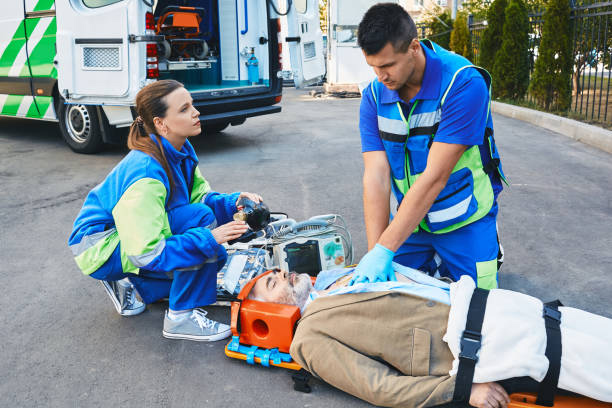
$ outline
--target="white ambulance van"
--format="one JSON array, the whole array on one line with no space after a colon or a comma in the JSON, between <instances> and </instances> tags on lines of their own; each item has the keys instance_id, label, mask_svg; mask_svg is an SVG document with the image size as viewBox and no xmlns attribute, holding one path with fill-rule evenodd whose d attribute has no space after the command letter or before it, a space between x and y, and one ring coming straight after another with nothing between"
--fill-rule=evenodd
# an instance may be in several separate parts
<instances>
[{"instance_id":1,"label":"white ambulance van","mask_svg":"<svg viewBox=\"0 0 612 408\"><path fill-rule=\"evenodd\" d=\"M287 18L289 30L287 35L296 87L320 81L325 73L317 0L2 0L0 19L0 116L6 116L57 121L68 145L76 152L89 153L98 151L104 143L120 143L118 128L130 126L134 116L133 106L136 94L144 85L159 79L175 79L183 83L191 93L205 132L221 131L228 126L242 124L249 117L279 112L282 93L280 18Z\"/></svg>"}]
</instances>

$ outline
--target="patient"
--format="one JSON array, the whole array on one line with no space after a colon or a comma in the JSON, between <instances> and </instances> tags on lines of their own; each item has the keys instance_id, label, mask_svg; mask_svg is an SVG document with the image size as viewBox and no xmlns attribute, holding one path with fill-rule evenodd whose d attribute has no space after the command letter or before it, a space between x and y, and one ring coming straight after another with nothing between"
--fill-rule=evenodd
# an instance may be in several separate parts
<instances>
[{"instance_id":1,"label":"patient","mask_svg":"<svg viewBox=\"0 0 612 408\"><path fill-rule=\"evenodd\" d=\"M468 305L475 286L470 277L464 277L458 282L450 284L430 277L413 269L394 264L397 282L364 283L346 287L352 276L352 269L347 268L321 272L313 286L308 275L277 271L258 280L249 295L251 299L299 306L303 310L290 350L293 359L314 375L343 390L376 405L428 407L452 402L461 336L465 327ZM474 407L506 407L509 401L508 393L520 391L535 391L548 370L548 360L545 355L546 338L541 301L530 296L502 289L493 289L489 295L482 330L483 337L469 402ZM612 382L608 373L612 367L612 320L570 307L560 307L561 317L562 356L558 388L612 403Z\"/></svg>"}]
</instances>

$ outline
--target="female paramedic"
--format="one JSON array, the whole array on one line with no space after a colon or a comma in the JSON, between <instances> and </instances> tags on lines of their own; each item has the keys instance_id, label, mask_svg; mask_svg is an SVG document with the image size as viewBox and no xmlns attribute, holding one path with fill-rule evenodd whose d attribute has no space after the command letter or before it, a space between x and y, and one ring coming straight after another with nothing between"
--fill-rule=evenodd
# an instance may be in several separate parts
<instances>
[{"instance_id":1,"label":"female paramedic","mask_svg":"<svg viewBox=\"0 0 612 408\"><path fill-rule=\"evenodd\" d=\"M136 111L138 115L129 132L128 145L131 151L87 197L75 223L68 242L77 263L83 273L101 281L119 313L125 317L143 312L146 304L168 297L170 306L164 317L163 337L203 341L215 341L231 336L230 326L208 319L204 310L197 308L215 302L217 274L228 256L222 244L245 233L248 226L242 221L233 221L232 216L237 210L236 203L243 196L257 202L261 201L260 195L249 193L221 194L213 191L198 169L198 157L187 138L201 133L199 113L192 104L190 93L178 81L161 80L144 87L136 96ZM144 304L135 297L134 289L139 294Z\"/></svg>"}]
</instances>

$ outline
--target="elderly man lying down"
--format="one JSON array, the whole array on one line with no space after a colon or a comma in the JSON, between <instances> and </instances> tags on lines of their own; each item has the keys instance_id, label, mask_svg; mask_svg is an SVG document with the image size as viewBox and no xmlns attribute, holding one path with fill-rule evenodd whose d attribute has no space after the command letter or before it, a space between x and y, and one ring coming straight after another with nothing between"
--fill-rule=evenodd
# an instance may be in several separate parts
<instances>
[{"instance_id":1,"label":"elderly man lying down","mask_svg":"<svg viewBox=\"0 0 612 408\"><path fill-rule=\"evenodd\" d=\"M395 263L396 281L347 285L352 276L352 269L348 268L320 272L313 287L309 275L278 271L258 279L248 298L264 301L297 305L302 309L302 317L298 324L290 351L293 359L312 374L345 391L376 405L387 406L426 407L452 402L455 385L461 336L465 327L468 308L475 285L469 277L462 277L459 282L449 284ZM469 403L477 407L505 407L509 401L508 393L520 391L537 391L538 383L545 377L549 365L545 353L547 341L541 301L533 297L503 289L494 289L489 293L482 329L482 344L475 369ZM562 350L558 388L612 403L612 320L570 307L560 307Z\"/></svg>"}]
</instances>

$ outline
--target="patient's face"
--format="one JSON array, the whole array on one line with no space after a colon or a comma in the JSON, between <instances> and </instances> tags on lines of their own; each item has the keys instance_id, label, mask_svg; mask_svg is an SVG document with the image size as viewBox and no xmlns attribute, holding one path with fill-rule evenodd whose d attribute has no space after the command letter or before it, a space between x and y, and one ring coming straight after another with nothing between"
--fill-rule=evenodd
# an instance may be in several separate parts
<instances>
[{"instance_id":1,"label":"patient's face","mask_svg":"<svg viewBox=\"0 0 612 408\"><path fill-rule=\"evenodd\" d=\"M308 297L312 289L312 283L309 275L305 273L299 274L293 272L279 271L275 271L259 279L250 292L249 298L253 298L267 302L295 305L302 308Z\"/></svg>"}]
</instances>

